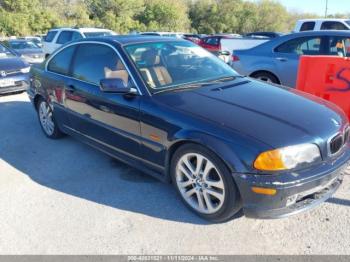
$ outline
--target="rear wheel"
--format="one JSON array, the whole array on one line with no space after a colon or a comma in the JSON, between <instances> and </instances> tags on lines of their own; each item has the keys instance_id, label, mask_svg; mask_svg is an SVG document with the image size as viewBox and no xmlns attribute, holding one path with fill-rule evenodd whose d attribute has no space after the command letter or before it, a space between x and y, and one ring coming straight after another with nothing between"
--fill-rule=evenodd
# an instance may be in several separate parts
<instances>
[{"instance_id":1,"label":"rear wheel","mask_svg":"<svg viewBox=\"0 0 350 262\"><path fill-rule=\"evenodd\" d=\"M52 109L50 106L44 99L40 98L37 104L37 109L39 121L42 129L45 135L50 138L55 139L59 138L63 136L63 134L59 129L54 118Z\"/></svg>"},{"instance_id":2,"label":"rear wheel","mask_svg":"<svg viewBox=\"0 0 350 262\"><path fill-rule=\"evenodd\" d=\"M238 191L231 174L222 161L214 154L205 148L201 146L193 144L189 144L182 147L176 151L172 160L172 179L175 186L182 199L189 208L202 217L213 222L223 222L231 218L240 210L240 199Z\"/></svg>"},{"instance_id":3,"label":"rear wheel","mask_svg":"<svg viewBox=\"0 0 350 262\"><path fill-rule=\"evenodd\" d=\"M280 83L277 77L274 75L268 72L259 72L254 74L253 73L252 77L262 81L266 81L265 82L278 84Z\"/></svg>"}]
</instances>

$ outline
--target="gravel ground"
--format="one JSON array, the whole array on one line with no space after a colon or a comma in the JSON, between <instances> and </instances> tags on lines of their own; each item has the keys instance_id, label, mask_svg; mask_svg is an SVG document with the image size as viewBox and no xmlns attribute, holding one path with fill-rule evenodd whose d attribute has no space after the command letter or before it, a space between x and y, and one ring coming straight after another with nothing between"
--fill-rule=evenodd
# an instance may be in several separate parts
<instances>
[{"instance_id":1,"label":"gravel ground","mask_svg":"<svg viewBox=\"0 0 350 262\"><path fill-rule=\"evenodd\" d=\"M93 149L69 137L57 141L49 140L42 134L34 110L25 94L0 97L0 254L217 254L350 254L350 175L345 176L345 181L334 197L314 210L285 219L273 220L258 220L241 217L224 224L209 224L194 215L184 207L171 185L164 184Z\"/></svg>"}]
</instances>

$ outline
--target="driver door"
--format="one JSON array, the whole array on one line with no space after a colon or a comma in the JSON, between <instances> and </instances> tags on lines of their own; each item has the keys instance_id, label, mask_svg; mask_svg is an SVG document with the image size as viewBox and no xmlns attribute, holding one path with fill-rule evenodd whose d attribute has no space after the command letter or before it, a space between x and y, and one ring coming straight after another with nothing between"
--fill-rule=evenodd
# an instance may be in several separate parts
<instances>
[{"instance_id":1,"label":"driver door","mask_svg":"<svg viewBox=\"0 0 350 262\"><path fill-rule=\"evenodd\" d=\"M125 156L130 155L138 155L140 151L140 96L136 95L131 97L128 97L122 94L102 92L99 85L101 79L112 78L118 78L123 80L126 85L133 85L132 81L122 61L116 51L110 46L104 44L86 43L82 43L78 45L72 64L71 73L72 77L65 88L66 106L70 114L70 118L74 131L85 138L109 149L113 150L115 154Z\"/></svg>"}]
</instances>

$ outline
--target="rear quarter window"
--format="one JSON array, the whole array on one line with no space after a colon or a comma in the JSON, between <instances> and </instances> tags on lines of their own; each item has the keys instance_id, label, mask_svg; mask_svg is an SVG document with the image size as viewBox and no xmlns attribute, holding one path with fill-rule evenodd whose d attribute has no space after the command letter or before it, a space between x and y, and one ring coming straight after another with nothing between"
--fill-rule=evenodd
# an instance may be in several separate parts
<instances>
[{"instance_id":1,"label":"rear quarter window","mask_svg":"<svg viewBox=\"0 0 350 262\"><path fill-rule=\"evenodd\" d=\"M349 28L342 23L340 22L327 21L322 23L321 30L349 30Z\"/></svg>"},{"instance_id":2,"label":"rear quarter window","mask_svg":"<svg viewBox=\"0 0 350 262\"><path fill-rule=\"evenodd\" d=\"M219 44L219 38L215 37L212 37L205 39L204 42L209 45L216 46Z\"/></svg>"},{"instance_id":3,"label":"rear quarter window","mask_svg":"<svg viewBox=\"0 0 350 262\"><path fill-rule=\"evenodd\" d=\"M48 71L59 74L64 75L68 75L70 66L71 60L76 48L76 45L65 48L61 51L55 55L54 56L49 62L47 68Z\"/></svg>"}]
</instances>

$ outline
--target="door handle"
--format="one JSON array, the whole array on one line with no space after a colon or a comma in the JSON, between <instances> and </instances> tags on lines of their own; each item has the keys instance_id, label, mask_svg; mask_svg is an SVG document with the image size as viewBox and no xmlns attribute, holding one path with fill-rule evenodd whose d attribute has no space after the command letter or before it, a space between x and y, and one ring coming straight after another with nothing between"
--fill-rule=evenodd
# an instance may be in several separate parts
<instances>
[{"instance_id":1,"label":"door handle","mask_svg":"<svg viewBox=\"0 0 350 262\"><path fill-rule=\"evenodd\" d=\"M70 85L66 86L66 89L67 91L72 93L75 92L76 89L74 85Z\"/></svg>"},{"instance_id":2,"label":"door handle","mask_svg":"<svg viewBox=\"0 0 350 262\"><path fill-rule=\"evenodd\" d=\"M108 113L110 112L110 109L106 106L101 105L99 108L101 109L99 110L101 110Z\"/></svg>"},{"instance_id":3,"label":"door handle","mask_svg":"<svg viewBox=\"0 0 350 262\"><path fill-rule=\"evenodd\" d=\"M282 62L285 62L289 59L282 57L278 57L275 59Z\"/></svg>"}]
</instances>

